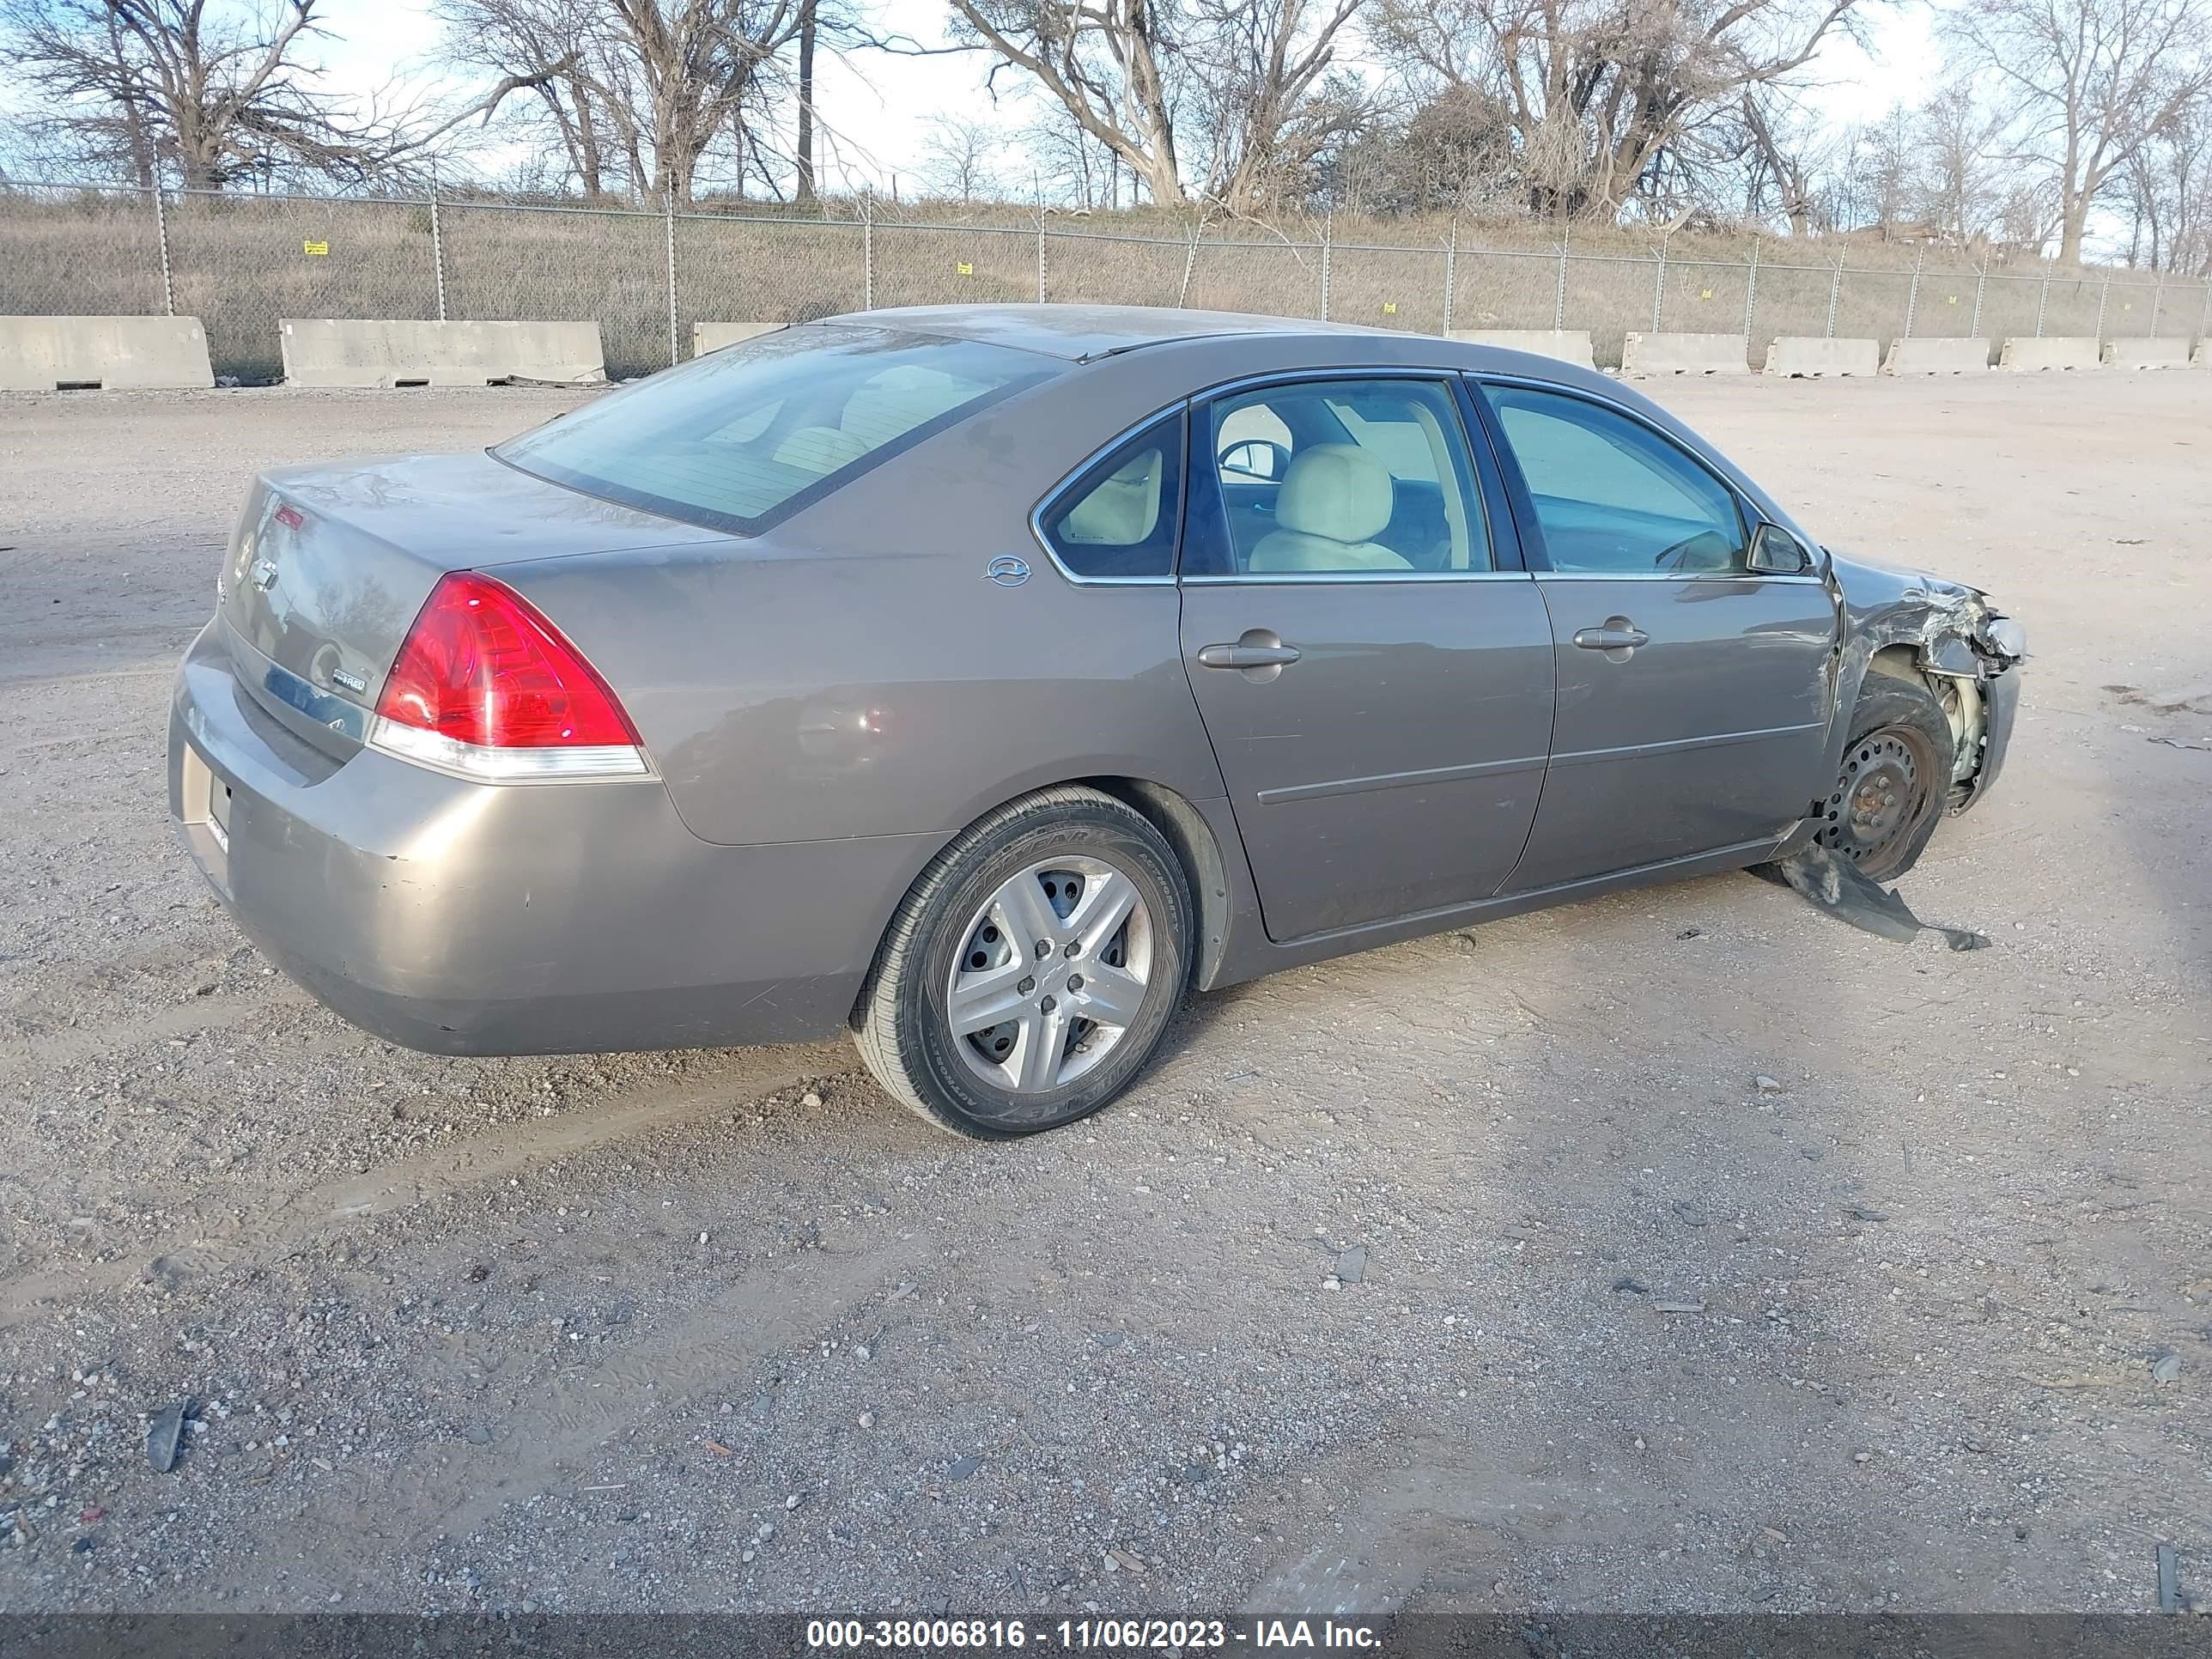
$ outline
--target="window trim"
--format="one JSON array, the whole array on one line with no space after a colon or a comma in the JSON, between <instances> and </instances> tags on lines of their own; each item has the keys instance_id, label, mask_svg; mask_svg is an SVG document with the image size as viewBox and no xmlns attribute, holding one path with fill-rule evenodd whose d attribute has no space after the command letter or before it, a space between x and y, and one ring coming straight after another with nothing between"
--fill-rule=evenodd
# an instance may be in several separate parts
<instances>
[{"instance_id":1,"label":"window trim","mask_svg":"<svg viewBox=\"0 0 2212 1659\"><path fill-rule=\"evenodd\" d=\"M1187 397L1160 408L1120 431L1079 461L1035 504L1027 519L1032 538L1060 575L1072 584L1085 586L1174 586L1178 580L1189 492L1189 438L1191 401ZM1089 576L1078 574L1065 562L1044 528L1063 497L1119 448L1172 417L1179 420L1180 457L1173 541L1168 573L1158 575L1129 576Z\"/></svg>"},{"instance_id":2,"label":"window trim","mask_svg":"<svg viewBox=\"0 0 2212 1659\"><path fill-rule=\"evenodd\" d=\"M1396 365L1279 369L1235 378L1194 391L1185 401L1185 530L1178 535L1176 580L1182 585L1216 586L1334 584L1368 586L1522 579L1531 574L1523 562L1517 521L1502 495L1503 478L1492 472L1486 430L1470 426L1462 386L1464 372L1446 366ZM1188 462L1195 425L1205 404L1273 386L1303 386L1320 380L1414 380L1436 386L1451 406L1459 425L1476 509L1481 515L1492 567L1484 570L1294 572L1187 574L1181 570L1181 556L1194 492L1191 485ZM1211 487L1218 494L1218 477Z\"/></svg>"},{"instance_id":3,"label":"window trim","mask_svg":"<svg viewBox=\"0 0 2212 1659\"><path fill-rule=\"evenodd\" d=\"M1497 453L1515 518L1522 531L1524 546L1534 553L1528 568L1545 580L1735 581L1822 582L1818 568L1792 575L1742 568L1723 571L1563 571L1553 567L1531 493L1519 460L1485 391L1492 386L1522 389L1580 401L1628 421L1686 458L1721 488L1736 511L1747 558L1752 535L1767 516L1736 484L1694 447L1627 404L1583 388L1529 376L1472 371L1464 374L1486 432Z\"/></svg>"}]
</instances>

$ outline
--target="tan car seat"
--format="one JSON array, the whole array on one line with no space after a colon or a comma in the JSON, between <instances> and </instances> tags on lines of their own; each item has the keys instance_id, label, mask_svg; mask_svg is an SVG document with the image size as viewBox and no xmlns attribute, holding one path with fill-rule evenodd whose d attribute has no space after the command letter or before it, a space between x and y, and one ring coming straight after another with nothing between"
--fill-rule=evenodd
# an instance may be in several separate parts
<instances>
[{"instance_id":1,"label":"tan car seat","mask_svg":"<svg viewBox=\"0 0 2212 1659\"><path fill-rule=\"evenodd\" d=\"M1391 476L1381 461L1354 444L1323 444L1298 452L1288 470L1276 499L1274 516L1277 527L1259 542L1249 559L1248 570L1256 573L1412 569L1410 561L1370 538L1389 522L1395 507Z\"/></svg>"},{"instance_id":2,"label":"tan car seat","mask_svg":"<svg viewBox=\"0 0 2212 1659\"><path fill-rule=\"evenodd\" d=\"M1070 543L1123 547L1133 546L1152 538L1158 520L1164 473L1164 454L1159 448L1149 448L1116 471L1066 513L1060 523L1060 534Z\"/></svg>"}]
</instances>

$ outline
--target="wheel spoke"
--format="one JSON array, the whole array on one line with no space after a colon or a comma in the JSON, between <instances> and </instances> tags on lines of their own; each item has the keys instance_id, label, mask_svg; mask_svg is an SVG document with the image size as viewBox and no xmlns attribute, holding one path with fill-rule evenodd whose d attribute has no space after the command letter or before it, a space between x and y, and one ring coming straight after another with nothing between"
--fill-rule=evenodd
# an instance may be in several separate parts
<instances>
[{"instance_id":1,"label":"wheel spoke","mask_svg":"<svg viewBox=\"0 0 2212 1659\"><path fill-rule=\"evenodd\" d=\"M1043 892L1039 872L1022 872L1004 884L994 896L991 906L1018 960L1030 961L1037 942L1058 943L1065 935L1065 927Z\"/></svg>"},{"instance_id":2,"label":"wheel spoke","mask_svg":"<svg viewBox=\"0 0 2212 1659\"><path fill-rule=\"evenodd\" d=\"M1014 1016L1025 1000L1018 987L1029 970L1021 955L1017 953L1005 965L959 975L952 988L948 1012L949 1024L955 1036L964 1036L999 1024Z\"/></svg>"},{"instance_id":3,"label":"wheel spoke","mask_svg":"<svg viewBox=\"0 0 2212 1659\"><path fill-rule=\"evenodd\" d=\"M1008 1063L1015 1073L1017 1088L1025 1091L1038 1091L1051 1088L1058 1080L1067 1034L1067 1014L1063 1006L1049 1012L1037 1012L1023 1018L1020 1040Z\"/></svg>"},{"instance_id":4,"label":"wheel spoke","mask_svg":"<svg viewBox=\"0 0 2212 1659\"><path fill-rule=\"evenodd\" d=\"M1080 942L1083 956L1094 962L1129 915L1138 900L1138 890L1133 882L1118 871L1110 869L1089 883L1066 925L1071 936Z\"/></svg>"},{"instance_id":5,"label":"wheel spoke","mask_svg":"<svg viewBox=\"0 0 2212 1659\"><path fill-rule=\"evenodd\" d=\"M1127 969L1093 960L1084 969L1082 990L1073 994L1079 1014L1103 1026L1126 1029L1134 1023L1146 996L1146 983Z\"/></svg>"}]
</instances>

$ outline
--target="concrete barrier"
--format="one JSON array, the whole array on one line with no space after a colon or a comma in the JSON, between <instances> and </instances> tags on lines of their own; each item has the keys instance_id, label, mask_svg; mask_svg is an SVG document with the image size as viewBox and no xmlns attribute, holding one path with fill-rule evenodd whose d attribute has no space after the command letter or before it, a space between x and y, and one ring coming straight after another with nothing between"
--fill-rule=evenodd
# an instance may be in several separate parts
<instances>
[{"instance_id":1,"label":"concrete barrier","mask_svg":"<svg viewBox=\"0 0 2212 1659\"><path fill-rule=\"evenodd\" d=\"M2017 371L2063 370L2095 368L2100 362L2100 342L2094 337L2016 337L2004 340L1998 364L2000 369Z\"/></svg>"},{"instance_id":2,"label":"concrete barrier","mask_svg":"<svg viewBox=\"0 0 2212 1659\"><path fill-rule=\"evenodd\" d=\"M1452 330L1448 337L1454 341L1516 350L1576 364L1587 368L1595 368L1591 332L1585 331L1520 330Z\"/></svg>"},{"instance_id":3,"label":"concrete barrier","mask_svg":"<svg viewBox=\"0 0 2212 1659\"><path fill-rule=\"evenodd\" d=\"M1990 340L1984 338L1896 338L1892 343L1883 368L1892 375L1986 372L1990 365Z\"/></svg>"},{"instance_id":4,"label":"concrete barrier","mask_svg":"<svg viewBox=\"0 0 2212 1659\"><path fill-rule=\"evenodd\" d=\"M143 316L0 316L0 389L53 392L58 389L191 389L212 387L214 381L204 331L199 319Z\"/></svg>"},{"instance_id":5,"label":"concrete barrier","mask_svg":"<svg viewBox=\"0 0 2212 1659\"><path fill-rule=\"evenodd\" d=\"M786 325L768 323L696 322L693 326L693 354L695 357L781 329Z\"/></svg>"},{"instance_id":6,"label":"concrete barrier","mask_svg":"<svg viewBox=\"0 0 2212 1659\"><path fill-rule=\"evenodd\" d=\"M1814 377L1875 374L1879 369L1879 343L1873 338L1854 337L1778 337L1771 343L1764 364L1764 373L1770 375Z\"/></svg>"},{"instance_id":7,"label":"concrete barrier","mask_svg":"<svg viewBox=\"0 0 2212 1659\"><path fill-rule=\"evenodd\" d=\"M2191 367L2197 368L2212 368L2212 336L2199 340L2191 359Z\"/></svg>"},{"instance_id":8,"label":"concrete barrier","mask_svg":"<svg viewBox=\"0 0 2212 1659\"><path fill-rule=\"evenodd\" d=\"M1749 374L1747 337L1740 335L1663 332L1628 332L1625 340L1621 373L1632 376L1668 374Z\"/></svg>"},{"instance_id":9,"label":"concrete barrier","mask_svg":"<svg viewBox=\"0 0 2212 1659\"><path fill-rule=\"evenodd\" d=\"M2138 370L2185 368L2190 366L2190 340L2185 337L2119 338L2106 343L2101 358L2105 366Z\"/></svg>"},{"instance_id":10,"label":"concrete barrier","mask_svg":"<svg viewBox=\"0 0 2212 1659\"><path fill-rule=\"evenodd\" d=\"M364 387L480 386L513 379L568 384L603 384L606 375L597 322L433 322L406 320L283 320L280 331L285 380L295 386Z\"/></svg>"}]
</instances>

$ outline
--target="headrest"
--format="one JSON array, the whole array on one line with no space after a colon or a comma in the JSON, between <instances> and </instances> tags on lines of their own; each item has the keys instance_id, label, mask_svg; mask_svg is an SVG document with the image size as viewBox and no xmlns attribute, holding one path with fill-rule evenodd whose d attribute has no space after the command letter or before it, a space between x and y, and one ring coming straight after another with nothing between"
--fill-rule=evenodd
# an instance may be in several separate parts
<instances>
[{"instance_id":1,"label":"headrest","mask_svg":"<svg viewBox=\"0 0 2212 1659\"><path fill-rule=\"evenodd\" d=\"M1300 451L1291 462L1278 495L1273 519L1279 528L1348 544L1366 542L1389 522L1395 507L1391 475L1377 459L1355 445L1326 443Z\"/></svg>"},{"instance_id":2,"label":"headrest","mask_svg":"<svg viewBox=\"0 0 2212 1659\"><path fill-rule=\"evenodd\" d=\"M1127 547L1144 542L1153 533L1158 518L1164 471L1162 451L1151 447L1121 467L1090 492L1064 516L1059 532L1070 542Z\"/></svg>"},{"instance_id":3,"label":"headrest","mask_svg":"<svg viewBox=\"0 0 2212 1659\"><path fill-rule=\"evenodd\" d=\"M861 439L867 447L878 447L978 396L987 387L982 384L919 365L903 364L884 369L850 392L839 423L843 430Z\"/></svg>"}]
</instances>

